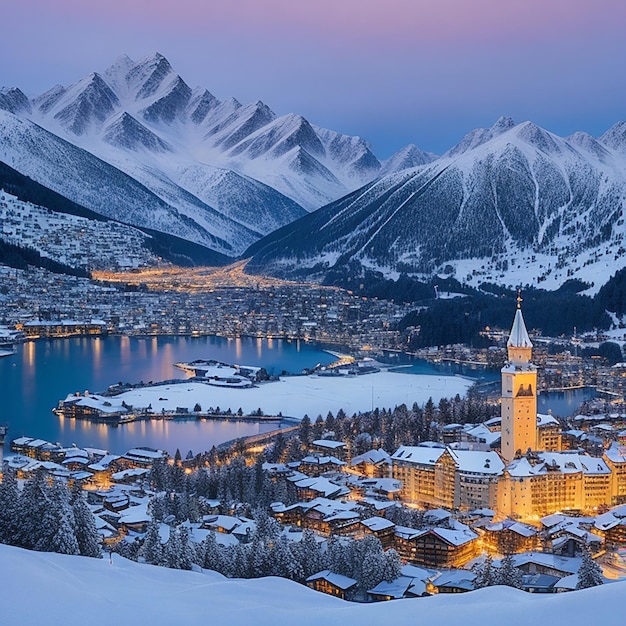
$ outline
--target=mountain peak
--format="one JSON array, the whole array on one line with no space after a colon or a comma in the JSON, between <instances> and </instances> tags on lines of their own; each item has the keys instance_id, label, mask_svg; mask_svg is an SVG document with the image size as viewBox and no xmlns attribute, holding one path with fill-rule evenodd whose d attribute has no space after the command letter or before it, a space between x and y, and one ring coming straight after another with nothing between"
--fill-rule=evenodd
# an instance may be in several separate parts
<instances>
[{"instance_id":1,"label":"mountain peak","mask_svg":"<svg viewBox=\"0 0 626 626\"><path fill-rule=\"evenodd\" d=\"M206 118L209 112L220 104L219 100L207 90L199 87L192 91L188 107L188 114L192 122L199 124Z\"/></svg>"},{"instance_id":2,"label":"mountain peak","mask_svg":"<svg viewBox=\"0 0 626 626\"><path fill-rule=\"evenodd\" d=\"M495 123L491 128L478 128L473 130L468 133L452 148L446 154L446 156L457 156L475 148L506 132L515 126L514 122L511 118L502 116Z\"/></svg>"},{"instance_id":3,"label":"mountain peak","mask_svg":"<svg viewBox=\"0 0 626 626\"><path fill-rule=\"evenodd\" d=\"M436 158L434 154L427 153L418 148L415 144L411 143L401 148L384 161L378 176L384 176L390 173L400 171L405 169L417 167L431 162Z\"/></svg>"},{"instance_id":4,"label":"mountain peak","mask_svg":"<svg viewBox=\"0 0 626 626\"><path fill-rule=\"evenodd\" d=\"M33 102L35 106L41 113L45 114L49 112L63 95L66 91L65 87L59 84L58 84L35 98Z\"/></svg>"},{"instance_id":5,"label":"mountain peak","mask_svg":"<svg viewBox=\"0 0 626 626\"><path fill-rule=\"evenodd\" d=\"M608 155L608 150L603 144L587 132L578 131L567 137L566 140L570 145L580 148L601 158L602 158Z\"/></svg>"},{"instance_id":6,"label":"mountain peak","mask_svg":"<svg viewBox=\"0 0 626 626\"><path fill-rule=\"evenodd\" d=\"M510 117L505 116L501 116L490 129L495 137L498 134L500 134L509 130L515 126L514 120Z\"/></svg>"},{"instance_id":7,"label":"mountain peak","mask_svg":"<svg viewBox=\"0 0 626 626\"><path fill-rule=\"evenodd\" d=\"M30 114L32 109L30 102L26 95L19 88L2 88L0 91L0 108L14 114L25 113Z\"/></svg>"},{"instance_id":8,"label":"mountain peak","mask_svg":"<svg viewBox=\"0 0 626 626\"><path fill-rule=\"evenodd\" d=\"M613 149L620 151L626 151L626 121L619 121L599 137L599 141L603 144Z\"/></svg>"},{"instance_id":9,"label":"mountain peak","mask_svg":"<svg viewBox=\"0 0 626 626\"><path fill-rule=\"evenodd\" d=\"M148 98L156 93L163 83L173 72L172 67L164 56L157 52L139 61L129 70L126 77L130 87L136 91L136 100L140 100Z\"/></svg>"},{"instance_id":10,"label":"mountain peak","mask_svg":"<svg viewBox=\"0 0 626 626\"><path fill-rule=\"evenodd\" d=\"M107 126L103 135L104 140L111 145L127 150L136 152L141 149L154 153L167 152L171 151L170 146L149 130L131 115L127 112L123 112Z\"/></svg>"},{"instance_id":11,"label":"mountain peak","mask_svg":"<svg viewBox=\"0 0 626 626\"><path fill-rule=\"evenodd\" d=\"M516 135L525 142L546 153L560 153L562 150L562 141L549 132L532 122L526 121L516 127Z\"/></svg>"}]
</instances>

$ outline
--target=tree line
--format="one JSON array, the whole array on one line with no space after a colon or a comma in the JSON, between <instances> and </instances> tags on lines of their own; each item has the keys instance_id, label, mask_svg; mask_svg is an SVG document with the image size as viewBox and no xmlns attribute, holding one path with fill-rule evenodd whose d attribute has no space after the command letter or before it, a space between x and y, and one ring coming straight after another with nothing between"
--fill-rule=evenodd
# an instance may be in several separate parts
<instances>
[{"instance_id":1,"label":"tree line","mask_svg":"<svg viewBox=\"0 0 626 626\"><path fill-rule=\"evenodd\" d=\"M0 485L0 543L41 551L93 557L101 557L100 538L96 528L94 517L88 506L83 492L80 486L76 484L70 489L64 481L51 479L43 469L37 471L32 478L27 479L20 491L15 474L5 467Z\"/></svg>"}]
</instances>

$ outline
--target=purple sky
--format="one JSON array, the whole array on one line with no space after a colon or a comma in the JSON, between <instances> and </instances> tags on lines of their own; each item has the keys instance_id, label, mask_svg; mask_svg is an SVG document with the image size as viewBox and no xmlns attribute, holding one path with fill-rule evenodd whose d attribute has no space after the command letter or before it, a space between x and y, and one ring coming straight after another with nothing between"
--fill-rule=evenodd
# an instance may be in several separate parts
<instances>
[{"instance_id":1,"label":"purple sky","mask_svg":"<svg viewBox=\"0 0 626 626\"><path fill-rule=\"evenodd\" d=\"M108 0L96 3L83 0L21 0L3 8L0 42L0 86L17 86L34 96L57 83L68 85L93 71L102 71L124 52L136 60L158 50L191 87L201 85L221 99L233 96L244 103L261 99L278 114L297 112L316 124L366 138L382 158L411 141L426 150L442 153L472 128L491 125L502 114L520 122L529 119L562 136L580 129L597 135L626 116L626 82L624 78L626 6L624 0L303 0Z\"/></svg>"}]
</instances>

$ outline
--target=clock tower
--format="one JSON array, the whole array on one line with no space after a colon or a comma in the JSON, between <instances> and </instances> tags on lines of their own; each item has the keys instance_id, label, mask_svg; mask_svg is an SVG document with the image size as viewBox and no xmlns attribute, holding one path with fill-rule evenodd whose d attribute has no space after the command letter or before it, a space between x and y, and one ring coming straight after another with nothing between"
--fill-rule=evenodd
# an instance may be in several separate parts
<instances>
[{"instance_id":1,"label":"clock tower","mask_svg":"<svg viewBox=\"0 0 626 626\"><path fill-rule=\"evenodd\" d=\"M518 295L516 312L507 345L508 361L502 369L501 416L501 453L507 463L511 462L518 453L525 454L528 449L535 450L537 438L537 371L535 365L531 363L532 345L522 315L521 306L522 298Z\"/></svg>"}]
</instances>

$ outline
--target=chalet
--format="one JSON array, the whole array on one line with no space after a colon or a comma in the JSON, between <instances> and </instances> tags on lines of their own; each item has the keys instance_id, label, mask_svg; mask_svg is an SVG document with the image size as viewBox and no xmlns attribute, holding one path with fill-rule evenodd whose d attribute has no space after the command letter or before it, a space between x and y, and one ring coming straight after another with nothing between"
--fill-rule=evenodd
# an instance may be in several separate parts
<instances>
[{"instance_id":1,"label":"chalet","mask_svg":"<svg viewBox=\"0 0 626 626\"><path fill-rule=\"evenodd\" d=\"M120 421L130 413L130 407L124 404L121 404L113 398L92 394L85 392L84 396L78 393L68 395L65 400L59 401L57 408L54 410L56 414L65 418L98 420L116 422Z\"/></svg>"},{"instance_id":2,"label":"chalet","mask_svg":"<svg viewBox=\"0 0 626 626\"><path fill-rule=\"evenodd\" d=\"M378 538L385 549L391 547L394 542L394 534L395 524L387 519L380 517L371 517L360 521L359 530L362 535L372 535Z\"/></svg>"},{"instance_id":3,"label":"chalet","mask_svg":"<svg viewBox=\"0 0 626 626\"><path fill-rule=\"evenodd\" d=\"M310 455L301 459L299 470L309 476L319 476L327 472L336 470L346 465L345 462L333 456L314 456Z\"/></svg>"},{"instance_id":4,"label":"chalet","mask_svg":"<svg viewBox=\"0 0 626 626\"><path fill-rule=\"evenodd\" d=\"M478 535L467 528L460 530L453 530L439 527L421 531L411 539L411 546L412 560L428 567L439 568L446 568L459 567L476 557L479 551L478 546Z\"/></svg>"},{"instance_id":5,"label":"chalet","mask_svg":"<svg viewBox=\"0 0 626 626\"><path fill-rule=\"evenodd\" d=\"M130 485L135 483L141 479L146 477L150 470L146 468L130 468L125 470L124 470L111 474L111 478L114 482L119 483L126 484Z\"/></svg>"},{"instance_id":6,"label":"chalet","mask_svg":"<svg viewBox=\"0 0 626 626\"><path fill-rule=\"evenodd\" d=\"M527 552L529 553L516 554L512 556L514 566L519 568L526 574L534 574L538 573L552 575L561 578L578 572L581 564L581 558L577 557L573 558L565 557L552 554L537 552Z\"/></svg>"},{"instance_id":7,"label":"chalet","mask_svg":"<svg viewBox=\"0 0 626 626\"><path fill-rule=\"evenodd\" d=\"M114 463L120 458L119 455L109 455L107 454L94 463L89 464L87 469L93 472L94 482L99 483L105 483L109 481L114 471Z\"/></svg>"},{"instance_id":8,"label":"chalet","mask_svg":"<svg viewBox=\"0 0 626 626\"><path fill-rule=\"evenodd\" d=\"M536 528L516 521L511 519L506 519L500 522L490 523L484 527L483 536L483 541L486 547L493 553L506 554L511 554L523 551L530 551L537 548L538 540L538 532Z\"/></svg>"},{"instance_id":9,"label":"chalet","mask_svg":"<svg viewBox=\"0 0 626 626\"><path fill-rule=\"evenodd\" d=\"M280 502L276 502L271 505L272 513L275 519L283 525L288 526L290 525L301 526L305 510L308 510L307 504L302 502L287 506Z\"/></svg>"},{"instance_id":10,"label":"chalet","mask_svg":"<svg viewBox=\"0 0 626 626\"><path fill-rule=\"evenodd\" d=\"M322 455L331 455L343 460L346 458L346 443L342 441L337 441L322 439L311 442L311 450Z\"/></svg>"},{"instance_id":11,"label":"chalet","mask_svg":"<svg viewBox=\"0 0 626 626\"><path fill-rule=\"evenodd\" d=\"M65 337L75 335L103 335L107 334L107 325L104 321L98 320L83 321L67 320L60 320L44 321L38 320L28 321L23 324L23 331L28 338L51 337Z\"/></svg>"},{"instance_id":12,"label":"chalet","mask_svg":"<svg viewBox=\"0 0 626 626\"><path fill-rule=\"evenodd\" d=\"M436 574L428 581L427 588L428 593L432 594L439 593L462 593L474 590L474 582L477 575L471 571L462 569L453 569Z\"/></svg>"},{"instance_id":13,"label":"chalet","mask_svg":"<svg viewBox=\"0 0 626 626\"><path fill-rule=\"evenodd\" d=\"M344 599L348 598L351 591L353 591L357 584L357 581L349 577L337 574L329 570L325 570L308 577L305 581L307 586L315 590Z\"/></svg>"},{"instance_id":14,"label":"chalet","mask_svg":"<svg viewBox=\"0 0 626 626\"><path fill-rule=\"evenodd\" d=\"M146 447L141 447L129 450L116 461L119 467L124 469L131 468L151 468L153 464L156 460L167 458L167 452Z\"/></svg>"},{"instance_id":15,"label":"chalet","mask_svg":"<svg viewBox=\"0 0 626 626\"><path fill-rule=\"evenodd\" d=\"M309 528L327 536L336 535L352 535L357 531L359 524L360 516L358 512L350 509L336 510L330 512L319 506L315 506L304 512L302 522L303 527Z\"/></svg>"},{"instance_id":16,"label":"chalet","mask_svg":"<svg viewBox=\"0 0 626 626\"><path fill-rule=\"evenodd\" d=\"M293 470L283 463L273 463L265 462L261 465L263 470L269 477L274 478L286 477L292 474Z\"/></svg>"},{"instance_id":17,"label":"chalet","mask_svg":"<svg viewBox=\"0 0 626 626\"><path fill-rule=\"evenodd\" d=\"M151 516L148 512L147 507L147 501L142 504L129 507L121 513L120 520L120 530L127 533L131 531L137 533L145 533L151 520Z\"/></svg>"},{"instance_id":18,"label":"chalet","mask_svg":"<svg viewBox=\"0 0 626 626\"><path fill-rule=\"evenodd\" d=\"M418 561L417 553L418 539L427 532L425 529L415 529L403 526L394 526L394 541L393 546L402 560L410 563L414 563Z\"/></svg>"},{"instance_id":19,"label":"chalet","mask_svg":"<svg viewBox=\"0 0 626 626\"><path fill-rule=\"evenodd\" d=\"M555 585L562 579L559 577L546 574L538 574L528 574L522 576L522 589L530 593L553 593Z\"/></svg>"},{"instance_id":20,"label":"chalet","mask_svg":"<svg viewBox=\"0 0 626 626\"><path fill-rule=\"evenodd\" d=\"M411 577L402 575L398 578L390 582L384 580L375 587L367 591L368 596L374 601L387 601L396 599L420 597L430 595L425 590L425 585L421 582Z\"/></svg>"},{"instance_id":21,"label":"chalet","mask_svg":"<svg viewBox=\"0 0 626 626\"><path fill-rule=\"evenodd\" d=\"M382 478L391 476L391 457L383 448L374 449L353 458L350 463L350 468L358 473L371 478Z\"/></svg>"},{"instance_id":22,"label":"chalet","mask_svg":"<svg viewBox=\"0 0 626 626\"><path fill-rule=\"evenodd\" d=\"M583 552L585 546L593 553L597 552L603 547L604 538L598 534L591 531L594 525L595 518L572 517L561 514L554 514L544 517L541 521L544 527L542 534L544 541L544 551L548 551L558 555L573 557Z\"/></svg>"},{"instance_id":23,"label":"chalet","mask_svg":"<svg viewBox=\"0 0 626 626\"><path fill-rule=\"evenodd\" d=\"M13 440L11 443L11 450L19 454L34 458L39 458L38 456L40 451L52 445L45 440L28 437L21 437Z\"/></svg>"},{"instance_id":24,"label":"chalet","mask_svg":"<svg viewBox=\"0 0 626 626\"><path fill-rule=\"evenodd\" d=\"M204 515L201 527L219 533L232 535L242 542L247 542L255 527L255 522L247 518L223 515Z\"/></svg>"},{"instance_id":25,"label":"chalet","mask_svg":"<svg viewBox=\"0 0 626 626\"><path fill-rule=\"evenodd\" d=\"M103 501L102 504L105 509L115 512L119 512L129 508L130 504L130 497L126 494L115 492L111 494L106 496Z\"/></svg>"},{"instance_id":26,"label":"chalet","mask_svg":"<svg viewBox=\"0 0 626 626\"><path fill-rule=\"evenodd\" d=\"M626 503L616 507L609 511L600 515L595 519L594 530L604 537L607 547L621 547L626 546Z\"/></svg>"},{"instance_id":27,"label":"chalet","mask_svg":"<svg viewBox=\"0 0 626 626\"><path fill-rule=\"evenodd\" d=\"M325 478L321 477L306 477L293 481L296 488L298 498L304 500L310 500L318 497L335 498L349 494L349 489L340 485L336 484ZM291 476L288 480L292 480Z\"/></svg>"},{"instance_id":28,"label":"chalet","mask_svg":"<svg viewBox=\"0 0 626 626\"><path fill-rule=\"evenodd\" d=\"M90 462L86 456L73 456L71 457L66 457L61 463L61 465L71 471L80 470L86 469Z\"/></svg>"},{"instance_id":29,"label":"chalet","mask_svg":"<svg viewBox=\"0 0 626 626\"><path fill-rule=\"evenodd\" d=\"M367 496L375 498L388 500L399 499L402 489L402 483L398 480L390 478L374 478L358 477L352 476L349 483L353 490L362 496Z\"/></svg>"}]
</instances>

